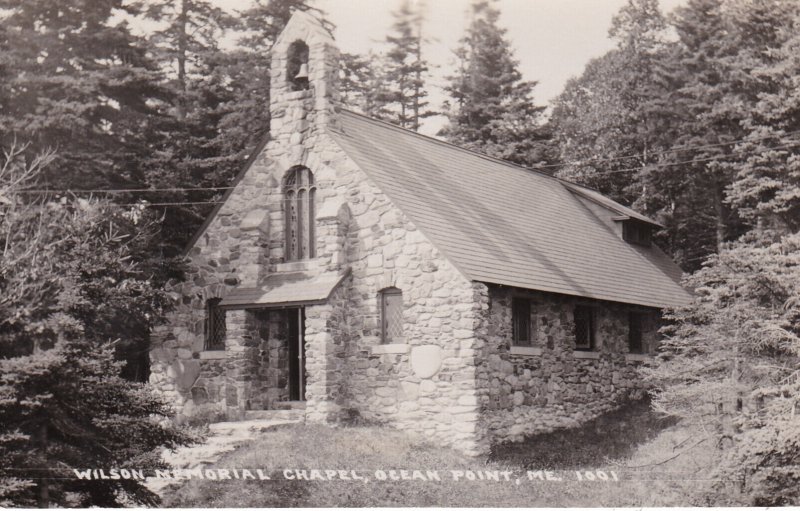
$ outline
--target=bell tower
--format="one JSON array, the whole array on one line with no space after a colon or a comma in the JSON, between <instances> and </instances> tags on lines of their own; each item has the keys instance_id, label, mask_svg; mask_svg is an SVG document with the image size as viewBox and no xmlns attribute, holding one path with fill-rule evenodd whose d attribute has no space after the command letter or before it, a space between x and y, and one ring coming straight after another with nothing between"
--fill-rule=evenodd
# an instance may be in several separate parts
<instances>
[{"instance_id":1,"label":"bell tower","mask_svg":"<svg viewBox=\"0 0 800 511\"><path fill-rule=\"evenodd\" d=\"M270 90L271 138L276 141L301 134L303 138L325 128L335 122L335 112L339 102L338 81L339 52L331 34L318 19L303 11L296 11L291 18L271 49L271 75ZM287 141L293 145L297 144L297 140Z\"/></svg>"}]
</instances>

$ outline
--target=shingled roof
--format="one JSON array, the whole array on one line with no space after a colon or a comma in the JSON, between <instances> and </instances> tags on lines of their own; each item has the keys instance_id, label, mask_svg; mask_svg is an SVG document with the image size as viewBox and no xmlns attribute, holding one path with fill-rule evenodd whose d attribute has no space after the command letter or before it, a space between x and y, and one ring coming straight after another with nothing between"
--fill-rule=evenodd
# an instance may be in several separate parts
<instances>
[{"instance_id":1,"label":"shingled roof","mask_svg":"<svg viewBox=\"0 0 800 511\"><path fill-rule=\"evenodd\" d=\"M653 221L591 190L530 170L491 158L348 111L341 111L340 128L329 132L348 155L458 269L471 280L596 299L655 307L684 305L690 296L679 284L681 271L657 246L645 247L629 244L613 231L608 219L603 219L581 199L593 201L612 218L630 217L656 225Z\"/></svg>"}]
</instances>

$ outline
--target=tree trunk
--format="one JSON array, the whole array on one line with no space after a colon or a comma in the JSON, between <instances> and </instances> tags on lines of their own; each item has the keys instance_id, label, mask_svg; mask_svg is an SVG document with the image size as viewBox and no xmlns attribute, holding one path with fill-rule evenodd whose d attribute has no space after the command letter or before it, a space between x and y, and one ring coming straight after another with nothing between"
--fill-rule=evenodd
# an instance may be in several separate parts
<instances>
[{"instance_id":1,"label":"tree trunk","mask_svg":"<svg viewBox=\"0 0 800 511\"><path fill-rule=\"evenodd\" d=\"M47 478L46 470L42 470L39 476L38 499L38 508L49 508L49 482ZM47 425L46 423L40 426L38 442L41 450L44 455L44 459L46 460L47 445ZM48 467L41 467L47 470Z\"/></svg>"},{"instance_id":2,"label":"tree trunk","mask_svg":"<svg viewBox=\"0 0 800 511\"><path fill-rule=\"evenodd\" d=\"M177 111L179 120L183 121L186 117L186 101L185 97L186 89L186 63L188 48L187 28L188 18L189 0L181 0L181 11L178 20L179 35L178 40L178 52L177 56L178 70L178 77L180 92L180 96L178 99Z\"/></svg>"},{"instance_id":3,"label":"tree trunk","mask_svg":"<svg viewBox=\"0 0 800 511\"><path fill-rule=\"evenodd\" d=\"M718 253L722 250L722 246L726 237L726 213L724 205L724 194L723 185L716 181L714 188L714 197L716 228L716 250Z\"/></svg>"}]
</instances>

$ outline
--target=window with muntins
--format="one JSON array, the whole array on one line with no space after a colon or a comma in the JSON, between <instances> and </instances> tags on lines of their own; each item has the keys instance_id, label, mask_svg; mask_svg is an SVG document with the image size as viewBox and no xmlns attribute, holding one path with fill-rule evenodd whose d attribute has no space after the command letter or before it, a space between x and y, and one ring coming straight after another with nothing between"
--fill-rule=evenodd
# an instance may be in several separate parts
<instances>
[{"instance_id":1,"label":"window with muntins","mask_svg":"<svg viewBox=\"0 0 800 511\"><path fill-rule=\"evenodd\" d=\"M643 314L638 312L629 312L629 329L628 344L630 353L638 354L643 353Z\"/></svg>"},{"instance_id":2,"label":"window with muntins","mask_svg":"<svg viewBox=\"0 0 800 511\"><path fill-rule=\"evenodd\" d=\"M284 185L285 237L285 261L294 261L306 259L315 257L315 236L314 227L315 205L315 194L316 190L313 175L310 170L304 167L297 167L290 170L285 179Z\"/></svg>"},{"instance_id":3,"label":"window with muntins","mask_svg":"<svg viewBox=\"0 0 800 511\"><path fill-rule=\"evenodd\" d=\"M381 314L381 342L387 344L404 342L402 317L403 319L403 303L402 292L396 288L388 288L380 292Z\"/></svg>"},{"instance_id":4,"label":"window with muntins","mask_svg":"<svg viewBox=\"0 0 800 511\"><path fill-rule=\"evenodd\" d=\"M205 350L210 351L225 350L226 324L225 311L220 306L221 298L212 298L207 301L206 306L205 337Z\"/></svg>"},{"instance_id":5,"label":"window with muntins","mask_svg":"<svg viewBox=\"0 0 800 511\"><path fill-rule=\"evenodd\" d=\"M531 300L526 298L518 298L516 297L512 299L512 345L517 346L532 346L531 309Z\"/></svg>"},{"instance_id":6,"label":"window with muntins","mask_svg":"<svg viewBox=\"0 0 800 511\"><path fill-rule=\"evenodd\" d=\"M577 305L574 309L574 322L576 345L576 350L592 350L595 346L596 313L593 307L582 305Z\"/></svg>"}]
</instances>

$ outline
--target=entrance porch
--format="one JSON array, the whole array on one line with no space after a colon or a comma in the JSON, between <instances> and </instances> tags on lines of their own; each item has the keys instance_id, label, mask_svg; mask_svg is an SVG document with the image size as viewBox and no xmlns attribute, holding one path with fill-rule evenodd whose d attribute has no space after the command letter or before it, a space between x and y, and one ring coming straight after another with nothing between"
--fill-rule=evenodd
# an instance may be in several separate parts
<instances>
[{"instance_id":1,"label":"entrance porch","mask_svg":"<svg viewBox=\"0 0 800 511\"><path fill-rule=\"evenodd\" d=\"M244 418L248 411L274 410L303 408L306 398L308 373L306 367L305 306L272 308L266 307L234 310L228 310L226 316L227 331L226 348L227 354L225 394L225 404L229 418Z\"/></svg>"}]
</instances>

